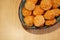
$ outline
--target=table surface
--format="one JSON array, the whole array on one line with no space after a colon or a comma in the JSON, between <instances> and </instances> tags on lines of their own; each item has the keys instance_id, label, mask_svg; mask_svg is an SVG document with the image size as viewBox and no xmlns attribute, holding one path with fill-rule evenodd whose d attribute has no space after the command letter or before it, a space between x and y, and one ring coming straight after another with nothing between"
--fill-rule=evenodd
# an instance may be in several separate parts
<instances>
[{"instance_id":1,"label":"table surface","mask_svg":"<svg viewBox=\"0 0 60 40\"><path fill-rule=\"evenodd\" d=\"M60 40L60 28L59 28L56 30L52 32L44 34L40 34L36 35L38 34L33 34L28 32L25 30L24 29L22 26L18 16L18 10L21 0L0 0L0 40ZM58 27L58 26L57 25L57 27Z\"/></svg>"}]
</instances>

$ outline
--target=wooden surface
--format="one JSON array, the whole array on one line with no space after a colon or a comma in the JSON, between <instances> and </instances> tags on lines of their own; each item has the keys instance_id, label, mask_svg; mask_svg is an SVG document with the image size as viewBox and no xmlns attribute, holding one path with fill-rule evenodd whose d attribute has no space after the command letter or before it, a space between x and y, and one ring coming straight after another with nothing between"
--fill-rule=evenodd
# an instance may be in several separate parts
<instances>
[{"instance_id":1,"label":"wooden surface","mask_svg":"<svg viewBox=\"0 0 60 40\"><path fill-rule=\"evenodd\" d=\"M56 30L52 32L44 34L38 34L40 35L30 33L24 30L20 22L18 15L18 8L21 1L22 0L0 0L0 40L60 40L60 28L59 28ZM58 27L58 26L57 25L57 27Z\"/></svg>"}]
</instances>

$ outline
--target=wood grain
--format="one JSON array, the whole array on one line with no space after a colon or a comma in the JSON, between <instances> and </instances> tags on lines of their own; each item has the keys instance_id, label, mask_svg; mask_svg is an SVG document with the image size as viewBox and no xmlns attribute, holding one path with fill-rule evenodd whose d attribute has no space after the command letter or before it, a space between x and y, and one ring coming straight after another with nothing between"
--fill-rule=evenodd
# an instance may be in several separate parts
<instances>
[{"instance_id":1,"label":"wood grain","mask_svg":"<svg viewBox=\"0 0 60 40\"><path fill-rule=\"evenodd\" d=\"M18 10L21 0L0 0L0 40L60 40L60 28L59 28L56 30L52 32L45 34L40 34L36 35L38 34L33 34L28 32L25 30L24 29L21 24L18 16ZM57 25L57 27L58 27L58 26Z\"/></svg>"}]
</instances>

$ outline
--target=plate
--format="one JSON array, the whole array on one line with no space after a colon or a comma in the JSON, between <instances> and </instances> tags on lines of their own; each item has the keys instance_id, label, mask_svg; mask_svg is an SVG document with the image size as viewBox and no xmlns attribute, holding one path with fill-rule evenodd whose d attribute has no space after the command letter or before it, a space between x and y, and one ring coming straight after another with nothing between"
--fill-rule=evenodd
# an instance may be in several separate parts
<instances>
[{"instance_id":1,"label":"plate","mask_svg":"<svg viewBox=\"0 0 60 40\"><path fill-rule=\"evenodd\" d=\"M19 18L24 29L28 31L29 32L36 34L42 34L51 32L57 29L58 28L60 27L56 26L60 24L59 22L60 20L60 16L55 19L57 19L57 23L52 26L48 27L49 26L45 26L41 28L36 28L38 27L33 26L30 28L28 28L25 24L23 20L24 18L22 14L22 8L24 7L26 0L22 0L20 5L19 8L19 12L18 10L19 14L18 12ZM59 8L60 8L60 7L59 6Z\"/></svg>"}]
</instances>

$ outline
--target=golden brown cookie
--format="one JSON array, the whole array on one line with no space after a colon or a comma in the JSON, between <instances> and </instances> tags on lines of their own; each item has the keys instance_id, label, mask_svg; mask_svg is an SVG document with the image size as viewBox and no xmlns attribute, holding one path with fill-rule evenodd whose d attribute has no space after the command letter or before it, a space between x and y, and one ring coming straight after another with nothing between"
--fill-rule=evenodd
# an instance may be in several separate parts
<instances>
[{"instance_id":1,"label":"golden brown cookie","mask_svg":"<svg viewBox=\"0 0 60 40\"><path fill-rule=\"evenodd\" d=\"M58 8L60 5L60 0L52 0L53 8Z\"/></svg>"},{"instance_id":2,"label":"golden brown cookie","mask_svg":"<svg viewBox=\"0 0 60 40\"><path fill-rule=\"evenodd\" d=\"M29 1L30 2L26 2L25 4L25 8L28 10L32 10L30 11L34 10L35 6L35 4L33 4L33 3Z\"/></svg>"},{"instance_id":3,"label":"golden brown cookie","mask_svg":"<svg viewBox=\"0 0 60 40\"><path fill-rule=\"evenodd\" d=\"M52 6L52 4L51 0L42 0L40 4L40 7L45 10L49 10Z\"/></svg>"},{"instance_id":4,"label":"golden brown cookie","mask_svg":"<svg viewBox=\"0 0 60 40\"><path fill-rule=\"evenodd\" d=\"M24 19L25 24L28 26L33 26L33 21L34 17L32 16L26 16Z\"/></svg>"},{"instance_id":5,"label":"golden brown cookie","mask_svg":"<svg viewBox=\"0 0 60 40\"><path fill-rule=\"evenodd\" d=\"M44 18L47 19L54 19L55 17L55 12L53 10L49 10L44 14Z\"/></svg>"},{"instance_id":6,"label":"golden brown cookie","mask_svg":"<svg viewBox=\"0 0 60 40\"><path fill-rule=\"evenodd\" d=\"M60 9L53 9L53 10L55 13L56 18L58 16L60 16Z\"/></svg>"},{"instance_id":7,"label":"golden brown cookie","mask_svg":"<svg viewBox=\"0 0 60 40\"><path fill-rule=\"evenodd\" d=\"M44 25L44 23L45 21L43 16L41 15L36 15L38 16L34 17L34 25L37 27L42 27L40 26Z\"/></svg>"},{"instance_id":8,"label":"golden brown cookie","mask_svg":"<svg viewBox=\"0 0 60 40\"><path fill-rule=\"evenodd\" d=\"M47 20L45 21L45 25L50 26L55 24L56 23L56 19L51 19L53 20Z\"/></svg>"},{"instance_id":9,"label":"golden brown cookie","mask_svg":"<svg viewBox=\"0 0 60 40\"><path fill-rule=\"evenodd\" d=\"M42 15L44 12L43 8L42 10L39 5L36 5L35 10L34 8L33 15L37 16L35 15Z\"/></svg>"},{"instance_id":10,"label":"golden brown cookie","mask_svg":"<svg viewBox=\"0 0 60 40\"><path fill-rule=\"evenodd\" d=\"M29 1L33 3L34 4L36 4L38 0L26 0L26 2L30 2Z\"/></svg>"},{"instance_id":11,"label":"golden brown cookie","mask_svg":"<svg viewBox=\"0 0 60 40\"><path fill-rule=\"evenodd\" d=\"M24 8L23 7L22 12L23 16L28 16L32 14L32 11L28 10Z\"/></svg>"}]
</instances>

